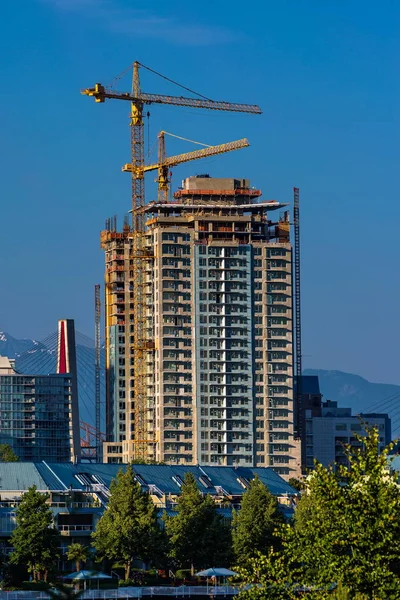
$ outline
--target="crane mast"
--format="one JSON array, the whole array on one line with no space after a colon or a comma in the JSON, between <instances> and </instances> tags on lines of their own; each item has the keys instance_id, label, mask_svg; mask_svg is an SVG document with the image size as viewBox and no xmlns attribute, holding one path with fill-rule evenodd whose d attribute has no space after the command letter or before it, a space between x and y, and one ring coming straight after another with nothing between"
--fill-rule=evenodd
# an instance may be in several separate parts
<instances>
[{"instance_id":1,"label":"crane mast","mask_svg":"<svg viewBox=\"0 0 400 600\"><path fill-rule=\"evenodd\" d=\"M133 287L133 344L131 348L133 356L134 395L133 399L135 420L134 425L135 458L145 460L147 455L147 444L154 441L147 438L147 418L148 414L147 397L147 352L152 350L146 347L146 306L145 283L147 262L150 257L146 256L144 230L145 215L139 213L135 210L144 206L145 193L144 180L144 139L143 102L136 100L131 102L131 133L132 183L132 228L133 232L132 247ZM138 99L140 96L139 64L135 61L133 69L132 94Z\"/></svg>"},{"instance_id":2,"label":"crane mast","mask_svg":"<svg viewBox=\"0 0 400 600\"><path fill-rule=\"evenodd\" d=\"M164 131L161 131L158 136L159 140L158 149L158 176L157 180L158 186L158 200L161 202L168 202L169 184L170 183L169 176L169 167L165 164L166 158L165 133Z\"/></svg>"},{"instance_id":3,"label":"crane mast","mask_svg":"<svg viewBox=\"0 0 400 600\"><path fill-rule=\"evenodd\" d=\"M96 283L95 288L95 427L98 434L96 441L96 462L101 462L102 449L100 440L101 422L101 403L100 380L100 335L101 306L100 295L100 285Z\"/></svg>"},{"instance_id":4,"label":"crane mast","mask_svg":"<svg viewBox=\"0 0 400 600\"><path fill-rule=\"evenodd\" d=\"M300 271L301 267L300 252L300 193L299 188L293 187L294 197L294 208L293 212L294 216L294 272L295 294L295 318L294 322L295 332L295 355L296 377L296 398L295 396L296 408L295 412L296 416L295 424L296 433L300 441L302 465L305 465L305 444L304 437L305 419L302 389L302 349L301 344L302 340L301 331L301 282Z\"/></svg>"},{"instance_id":5,"label":"crane mast","mask_svg":"<svg viewBox=\"0 0 400 600\"><path fill-rule=\"evenodd\" d=\"M140 86L139 67L145 67L135 60L133 67L132 89L130 93L111 90L98 83L92 88L87 88L81 91L82 94L94 98L96 103L103 103L107 99L125 100L131 103L130 121L131 133L131 162L129 170L132 178L132 252L130 257L132 276L133 298L133 342L130 346L133 357L133 375L134 379L133 400L134 423L133 442L135 459L146 460L150 449L156 442L154 431L150 431L148 424L154 407L147 394L148 360L154 352L154 342L147 333L146 278L147 266L153 257L146 247L144 210L140 210L145 205L145 193L144 174L146 170L144 163L144 134L143 109L145 104L163 104L212 110L261 114L261 109L255 105L213 101L206 98L191 98L143 93ZM165 143L162 135L160 141L158 161L160 166L158 181L160 198L167 200L169 187L168 167L173 165L168 163L165 154ZM190 159L201 158L197 156Z\"/></svg>"},{"instance_id":6,"label":"crane mast","mask_svg":"<svg viewBox=\"0 0 400 600\"><path fill-rule=\"evenodd\" d=\"M144 219L134 214L134 210L144 205L144 175L143 171L144 163L144 134L143 111L143 103L139 100L131 100L131 115L130 119L131 133L131 147L132 171L132 190L133 232L144 232ZM140 94L139 67L137 62L135 62L133 72L132 92L134 97L138 98Z\"/></svg>"}]
</instances>

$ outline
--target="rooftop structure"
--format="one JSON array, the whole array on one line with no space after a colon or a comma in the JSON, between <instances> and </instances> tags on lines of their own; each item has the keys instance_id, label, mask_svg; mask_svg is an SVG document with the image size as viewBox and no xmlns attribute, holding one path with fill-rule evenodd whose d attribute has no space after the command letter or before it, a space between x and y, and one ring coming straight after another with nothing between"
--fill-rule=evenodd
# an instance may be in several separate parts
<instances>
[{"instance_id":1,"label":"rooftop structure","mask_svg":"<svg viewBox=\"0 0 400 600\"><path fill-rule=\"evenodd\" d=\"M156 496L176 497L180 495L183 480L187 471L192 473L200 490L217 498L228 500L241 497L255 476L259 477L273 495L282 500L297 493L287 482L270 468L220 467L200 466L132 464L132 468L137 480L144 491L157 490ZM89 491L99 496L98 500L104 503L107 501L110 484L120 470L126 471L127 464L83 463L49 463L42 461L34 462L0 463L1 499L11 501L14 493L26 491L31 485L36 485L39 491L58 492L67 495L70 491L79 492Z\"/></svg>"},{"instance_id":2,"label":"rooftop structure","mask_svg":"<svg viewBox=\"0 0 400 600\"><path fill-rule=\"evenodd\" d=\"M9 358L5 356L0 356L0 376L3 375L15 374L15 360Z\"/></svg>"}]
</instances>

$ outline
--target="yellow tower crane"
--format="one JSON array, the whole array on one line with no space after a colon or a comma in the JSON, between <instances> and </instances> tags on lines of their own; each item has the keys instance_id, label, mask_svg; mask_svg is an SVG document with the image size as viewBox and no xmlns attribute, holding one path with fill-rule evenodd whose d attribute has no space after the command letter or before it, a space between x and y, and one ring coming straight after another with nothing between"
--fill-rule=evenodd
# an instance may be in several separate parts
<instances>
[{"instance_id":1,"label":"yellow tower crane","mask_svg":"<svg viewBox=\"0 0 400 600\"><path fill-rule=\"evenodd\" d=\"M129 101L131 105L130 121L131 129L131 146L132 200L132 224L133 246L132 256L134 276L133 285L133 308L134 326L133 337L134 405L134 443L135 447L134 458L143 460L147 458L149 446L155 441L149 440L147 422L148 410L147 387L147 353L154 351L153 341L147 339L146 330L145 275L147 261L151 259L145 247L145 215L139 209L145 205L144 184L144 132L143 109L145 105L162 104L211 110L261 114L261 109L256 105L241 104L222 101L214 101L204 97L194 98L145 93L141 91L139 69L141 67L160 75L151 69L135 61L133 67L132 92L119 92L96 83L94 87L82 90L81 94L95 98L95 102L102 103L107 99L112 99Z\"/></svg>"},{"instance_id":2,"label":"yellow tower crane","mask_svg":"<svg viewBox=\"0 0 400 600\"><path fill-rule=\"evenodd\" d=\"M169 175L170 168L186 162L203 158L214 156L247 147L250 145L246 138L213 146L207 146L201 150L197 150L169 157L166 156L165 138L165 134L182 139L186 141L190 141L162 130L158 135L159 144L158 145L158 163L154 164L146 165L136 170L135 176L143 176L143 174L151 171L158 170L158 176L157 180L158 186L158 202L168 202L168 197L170 180ZM129 172L133 173L134 166L129 162L122 167L122 172Z\"/></svg>"}]
</instances>

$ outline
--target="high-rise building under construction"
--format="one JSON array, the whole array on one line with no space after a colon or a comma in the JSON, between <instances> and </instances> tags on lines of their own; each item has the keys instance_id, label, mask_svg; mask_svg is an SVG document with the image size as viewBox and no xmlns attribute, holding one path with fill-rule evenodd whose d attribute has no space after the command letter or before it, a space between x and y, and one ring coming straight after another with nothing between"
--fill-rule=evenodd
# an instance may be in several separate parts
<instances>
[{"instance_id":1,"label":"high-rise building under construction","mask_svg":"<svg viewBox=\"0 0 400 600\"><path fill-rule=\"evenodd\" d=\"M260 202L261 191L254 189L246 179L218 179L203 175L185 179L171 202L152 202L139 209L146 217L144 252L146 268L142 282L146 343L143 359L146 363L145 439L139 440L135 434L135 391L134 354L135 350L133 289L135 276L133 259L134 233L128 225L118 233L115 221L110 220L101 235L106 260L107 437L104 450L105 462L127 462L136 457L138 444L146 445L146 459L177 464L271 466L285 477L300 473L300 453L293 427L292 253L288 211L277 201Z\"/></svg>"}]
</instances>

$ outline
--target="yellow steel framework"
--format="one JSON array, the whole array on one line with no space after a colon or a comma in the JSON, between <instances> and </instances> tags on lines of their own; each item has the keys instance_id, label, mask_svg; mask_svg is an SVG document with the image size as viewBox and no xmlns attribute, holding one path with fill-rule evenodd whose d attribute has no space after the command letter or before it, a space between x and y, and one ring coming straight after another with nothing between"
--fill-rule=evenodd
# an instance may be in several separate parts
<instances>
[{"instance_id":1,"label":"yellow steel framework","mask_svg":"<svg viewBox=\"0 0 400 600\"><path fill-rule=\"evenodd\" d=\"M158 170L158 176L157 180L158 186L158 202L166 202L168 199L169 186L170 182L169 175L169 169L180 164L190 161L217 155L244 148L250 145L246 138L214 146L209 146L205 148L169 157L166 156L165 139L165 132L161 131L158 136L159 141L158 152L158 164L143 165L145 166L136 169L136 175L139 176L151 171ZM134 168L132 164L126 164L122 167L122 171L133 173Z\"/></svg>"},{"instance_id":2,"label":"yellow steel framework","mask_svg":"<svg viewBox=\"0 0 400 600\"><path fill-rule=\"evenodd\" d=\"M98 82L94 87L81 90L83 95L94 97L95 102L102 103L107 99L125 100L131 102L131 139L132 207L133 250L132 254L134 277L133 281L134 343L133 347L134 377L134 441L135 448L134 458L145 460L148 455L149 445L155 443L155 438L148 435L147 363L148 353L154 351L153 342L147 338L146 331L145 276L147 261L151 259L145 247L145 215L139 209L143 207L145 202L144 189L144 137L143 106L154 103L213 110L261 114L259 106L211 100L203 97L198 99L192 98L143 93L140 88L139 67L145 67L136 61L133 65L133 76L131 92L120 92L108 89ZM159 155L159 164L165 163L164 157Z\"/></svg>"},{"instance_id":3,"label":"yellow steel framework","mask_svg":"<svg viewBox=\"0 0 400 600\"><path fill-rule=\"evenodd\" d=\"M105 328L106 368L108 374L111 366L110 361L110 327L114 325L125 325L125 315L123 318L115 312L116 309L113 298L114 293L113 288L115 281L113 274L117 269L107 265L105 276ZM130 226L125 224L122 232L117 232L116 227L116 220L110 219L108 223L109 228L101 232L100 242L102 248L106 251L112 247L113 253L119 253L123 255L125 254L124 246L129 243L132 234ZM106 409L106 430L108 435L111 430L111 415L110 408L107 404ZM109 385L111 384L107 375L106 380L106 393L108 397L111 392ZM113 440L107 437L108 442Z\"/></svg>"}]
</instances>

